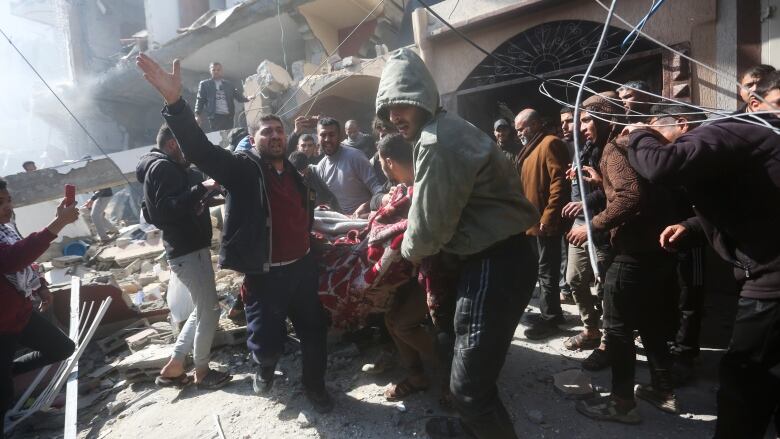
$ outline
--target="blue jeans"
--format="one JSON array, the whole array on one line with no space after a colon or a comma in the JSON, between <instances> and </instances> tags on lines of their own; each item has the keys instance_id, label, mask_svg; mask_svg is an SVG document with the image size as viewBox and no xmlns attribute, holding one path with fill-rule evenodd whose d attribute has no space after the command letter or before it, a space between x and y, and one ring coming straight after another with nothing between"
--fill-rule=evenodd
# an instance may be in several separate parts
<instances>
[{"instance_id":1,"label":"blue jeans","mask_svg":"<svg viewBox=\"0 0 780 439\"><path fill-rule=\"evenodd\" d=\"M245 308L248 334L247 345L257 363L263 368L274 367L283 353L287 334L286 318L289 318L301 342L303 374L302 380L305 387L310 390L317 391L324 390L324 377L327 363L326 342L327 327L324 312L317 293L318 285L318 268L311 253L292 264L271 268L269 272L261 275L247 275L245 279Z\"/></svg>"}]
</instances>

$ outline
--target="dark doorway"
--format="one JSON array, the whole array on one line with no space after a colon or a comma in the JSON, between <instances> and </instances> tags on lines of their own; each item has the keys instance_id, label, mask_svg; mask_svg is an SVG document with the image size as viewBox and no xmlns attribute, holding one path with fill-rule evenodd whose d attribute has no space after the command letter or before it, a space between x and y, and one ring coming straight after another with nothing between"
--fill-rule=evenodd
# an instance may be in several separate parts
<instances>
[{"instance_id":1,"label":"dark doorway","mask_svg":"<svg viewBox=\"0 0 780 439\"><path fill-rule=\"evenodd\" d=\"M500 117L509 118L523 108L532 107L557 122L561 105L539 92L540 81L526 72L530 72L545 79L569 79L574 75L584 73L593 56L603 30L603 23L577 20L565 20L544 23L523 31L503 43L473 69L456 92L443 96L445 107L456 111L462 116L487 132L491 132L493 121ZM631 80L643 80L648 82L652 90L661 92L663 84L661 51L649 41L643 38L629 35L628 31L615 27L609 27L594 69L593 74L599 76L609 74L609 79L622 84ZM556 98L573 104L577 89L548 83L548 91ZM615 85L599 81L592 81L588 86L598 92L617 89ZM618 68L611 70L619 62Z\"/></svg>"},{"instance_id":2,"label":"dark doorway","mask_svg":"<svg viewBox=\"0 0 780 439\"><path fill-rule=\"evenodd\" d=\"M492 133L493 122L500 117L508 117L507 108L513 115L525 108L534 108L557 125L561 105L539 92L540 81L531 77L509 81L455 92L456 100L455 104L459 115L488 133ZM659 92L662 86L662 66L660 53L648 53L628 61L624 60L616 70L610 74L608 79L621 84L633 80L643 80L648 82L652 90ZM547 91L559 100L573 104L576 96L577 89L572 87L566 88L560 84L548 83ZM581 68L567 69L559 74L551 73L544 78L569 79L575 74L582 74L587 66ZM617 89L615 85L601 81L593 81L587 86L599 92ZM594 74L598 76L608 73L614 67L614 62L594 69Z\"/></svg>"}]
</instances>

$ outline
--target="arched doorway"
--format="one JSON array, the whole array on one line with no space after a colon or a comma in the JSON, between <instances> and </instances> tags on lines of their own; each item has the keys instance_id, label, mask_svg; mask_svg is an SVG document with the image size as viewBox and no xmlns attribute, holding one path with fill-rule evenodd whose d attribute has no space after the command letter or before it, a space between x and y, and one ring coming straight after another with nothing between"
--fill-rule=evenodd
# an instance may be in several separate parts
<instances>
[{"instance_id":1,"label":"arched doorway","mask_svg":"<svg viewBox=\"0 0 780 439\"><path fill-rule=\"evenodd\" d=\"M535 108L552 119L557 120L560 106L538 92L539 81L518 69L509 67L491 57L486 57L471 72L461 84L456 92L443 96L445 106L486 131L491 133L493 120L505 116L508 108L513 114L526 107ZM493 51L493 55L523 69L545 78L556 78L567 79L576 74L583 73L594 54L604 23L573 20L566 20L543 23L518 34L506 41ZM608 79L621 83L641 79L647 81L654 90L660 91L664 89L664 76L661 50L640 36ZM599 58L594 70L594 75L603 75L610 71L625 52L620 46L629 32L616 27L610 27ZM557 94L559 99L571 102L575 97L570 88L568 99L564 89L550 86L549 91ZM614 90L614 86L602 82L591 84L596 91Z\"/></svg>"}]
</instances>

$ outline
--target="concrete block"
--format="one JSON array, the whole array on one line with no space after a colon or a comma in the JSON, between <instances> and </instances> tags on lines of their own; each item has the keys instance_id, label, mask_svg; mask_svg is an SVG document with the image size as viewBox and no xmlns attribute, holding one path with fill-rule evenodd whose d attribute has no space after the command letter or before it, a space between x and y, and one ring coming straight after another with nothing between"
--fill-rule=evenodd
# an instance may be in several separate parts
<instances>
[{"instance_id":1,"label":"concrete block","mask_svg":"<svg viewBox=\"0 0 780 439\"><path fill-rule=\"evenodd\" d=\"M53 268L65 268L75 266L80 264L84 262L83 257L79 256L61 256L52 259L51 261Z\"/></svg>"},{"instance_id":2,"label":"concrete block","mask_svg":"<svg viewBox=\"0 0 780 439\"><path fill-rule=\"evenodd\" d=\"M212 347L216 347L228 345L231 346L241 345L245 343L248 336L246 326L240 326L227 319L221 319L213 340Z\"/></svg>"},{"instance_id":3,"label":"concrete block","mask_svg":"<svg viewBox=\"0 0 780 439\"><path fill-rule=\"evenodd\" d=\"M149 328L128 337L125 340L131 352L136 352L146 345L150 343L151 339L157 335L157 331L153 328Z\"/></svg>"},{"instance_id":4,"label":"concrete block","mask_svg":"<svg viewBox=\"0 0 780 439\"><path fill-rule=\"evenodd\" d=\"M288 72L282 67L265 59L258 65L256 80L261 87L276 93L280 93L286 90L292 85L293 81Z\"/></svg>"},{"instance_id":5,"label":"concrete block","mask_svg":"<svg viewBox=\"0 0 780 439\"><path fill-rule=\"evenodd\" d=\"M553 375L553 382L555 390L566 397L572 399L583 399L593 394L593 389L591 383L591 377L585 373L578 369L571 369Z\"/></svg>"},{"instance_id":6,"label":"concrete block","mask_svg":"<svg viewBox=\"0 0 780 439\"><path fill-rule=\"evenodd\" d=\"M103 352L107 354L116 350L126 345L125 339L130 331L138 331L151 326L147 319L141 319L117 331L112 334L97 341L98 346Z\"/></svg>"},{"instance_id":7,"label":"concrete block","mask_svg":"<svg viewBox=\"0 0 780 439\"><path fill-rule=\"evenodd\" d=\"M143 287L145 287L149 285L158 281L158 277L152 272L146 272L141 274L138 278L138 283Z\"/></svg>"},{"instance_id":8,"label":"concrete block","mask_svg":"<svg viewBox=\"0 0 780 439\"><path fill-rule=\"evenodd\" d=\"M159 369L166 364L172 352L172 346L168 346L151 344L143 349L128 356L118 363L116 367L120 374L124 374L134 370L139 371L150 369L156 369L159 373Z\"/></svg>"}]
</instances>

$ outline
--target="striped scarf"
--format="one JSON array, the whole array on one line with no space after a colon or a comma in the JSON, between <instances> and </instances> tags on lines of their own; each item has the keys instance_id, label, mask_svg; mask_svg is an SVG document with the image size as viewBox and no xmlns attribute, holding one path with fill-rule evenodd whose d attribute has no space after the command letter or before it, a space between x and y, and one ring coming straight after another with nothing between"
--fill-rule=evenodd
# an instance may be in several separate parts
<instances>
[{"instance_id":1,"label":"striped scarf","mask_svg":"<svg viewBox=\"0 0 780 439\"><path fill-rule=\"evenodd\" d=\"M41 288L41 281L39 276L31 266L28 266L21 271L13 273L5 273L4 275L9 282L22 294L27 298L34 292ZM0 244L6 245L10 246L22 240L21 236L14 225L10 223L8 224L0 224Z\"/></svg>"}]
</instances>

